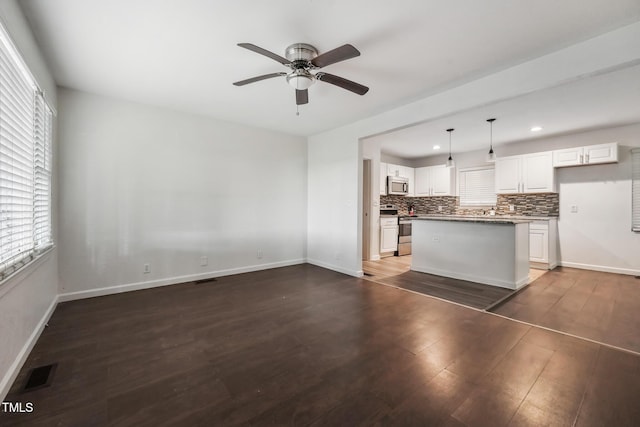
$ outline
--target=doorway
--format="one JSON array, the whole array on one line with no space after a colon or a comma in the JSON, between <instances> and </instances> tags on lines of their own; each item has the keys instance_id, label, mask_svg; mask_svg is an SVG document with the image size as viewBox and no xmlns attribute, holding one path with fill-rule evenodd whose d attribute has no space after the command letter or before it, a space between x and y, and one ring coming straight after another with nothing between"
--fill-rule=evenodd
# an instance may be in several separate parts
<instances>
[{"instance_id":1,"label":"doorway","mask_svg":"<svg viewBox=\"0 0 640 427\"><path fill-rule=\"evenodd\" d=\"M363 165L362 169L363 173L362 212L362 260L367 261L371 259L370 240L371 239L370 232L371 226L370 222L371 214L371 159L363 159Z\"/></svg>"}]
</instances>

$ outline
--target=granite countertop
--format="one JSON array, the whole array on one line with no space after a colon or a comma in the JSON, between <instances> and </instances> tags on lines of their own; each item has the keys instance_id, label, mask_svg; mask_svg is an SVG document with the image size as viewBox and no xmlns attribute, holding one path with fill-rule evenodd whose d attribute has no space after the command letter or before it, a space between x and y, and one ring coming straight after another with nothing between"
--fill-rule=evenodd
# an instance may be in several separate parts
<instances>
[{"instance_id":1,"label":"granite countertop","mask_svg":"<svg viewBox=\"0 0 640 427\"><path fill-rule=\"evenodd\" d=\"M499 224L511 224L528 223L533 221L533 219L526 217L518 217L518 218L502 216L475 216L467 215L469 216L459 215L435 215L420 215L409 217L413 220L432 220L447 221L470 222L477 222Z\"/></svg>"},{"instance_id":2,"label":"granite countertop","mask_svg":"<svg viewBox=\"0 0 640 427\"><path fill-rule=\"evenodd\" d=\"M458 218L458 220L465 219L489 219L512 220L537 221L543 221L556 220L560 217L554 216L549 217L547 216L534 216L512 215L496 215L492 216L488 215L457 215L435 214L421 214L412 216L408 215L400 215L399 218L418 218L422 217L427 219L432 218L432 219L443 218L443 219L450 218Z\"/></svg>"}]
</instances>

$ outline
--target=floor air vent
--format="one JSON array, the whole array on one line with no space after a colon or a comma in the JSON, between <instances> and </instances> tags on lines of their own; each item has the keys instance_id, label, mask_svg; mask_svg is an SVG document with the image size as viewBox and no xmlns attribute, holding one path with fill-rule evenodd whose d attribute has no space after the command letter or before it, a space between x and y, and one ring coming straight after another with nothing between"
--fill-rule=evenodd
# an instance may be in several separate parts
<instances>
[{"instance_id":1,"label":"floor air vent","mask_svg":"<svg viewBox=\"0 0 640 427\"><path fill-rule=\"evenodd\" d=\"M57 367L57 363L34 368L27 379L23 392L31 391L46 387L51 385L55 371Z\"/></svg>"}]
</instances>

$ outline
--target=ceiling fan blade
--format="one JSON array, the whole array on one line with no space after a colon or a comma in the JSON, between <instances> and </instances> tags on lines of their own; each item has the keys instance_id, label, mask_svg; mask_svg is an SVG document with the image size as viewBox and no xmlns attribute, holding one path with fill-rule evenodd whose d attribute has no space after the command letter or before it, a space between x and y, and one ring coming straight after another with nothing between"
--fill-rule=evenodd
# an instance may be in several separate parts
<instances>
[{"instance_id":1,"label":"ceiling fan blade","mask_svg":"<svg viewBox=\"0 0 640 427\"><path fill-rule=\"evenodd\" d=\"M275 73L267 74L247 79L232 83L236 86L241 86L259 81L267 79L286 75L288 73L284 72L277 72L279 73Z\"/></svg>"},{"instance_id":2,"label":"ceiling fan blade","mask_svg":"<svg viewBox=\"0 0 640 427\"><path fill-rule=\"evenodd\" d=\"M238 46L245 48L252 51L270 58L284 65L288 65L292 63L285 58L278 55L267 50L257 46L250 43L238 43Z\"/></svg>"},{"instance_id":3,"label":"ceiling fan blade","mask_svg":"<svg viewBox=\"0 0 640 427\"><path fill-rule=\"evenodd\" d=\"M350 91L360 95L364 95L368 92L369 88L360 84L338 76L322 72L318 72L315 76L317 80L329 83Z\"/></svg>"},{"instance_id":4,"label":"ceiling fan blade","mask_svg":"<svg viewBox=\"0 0 640 427\"><path fill-rule=\"evenodd\" d=\"M297 90L296 88L296 104L299 105L307 104L308 102L308 91L307 89L301 90Z\"/></svg>"},{"instance_id":5,"label":"ceiling fan blade","mask_svg":"<svg viewBox=\"0 0 640 427\"><path fill-rule=\"evenodd\" d=\"M312 64L317 67L320 68L342 61L356 57L360 56L360 52L353 46L349 44L344 45L330 51L324 53L318 56L311 61Z\"/></svg>"}]
</instances>

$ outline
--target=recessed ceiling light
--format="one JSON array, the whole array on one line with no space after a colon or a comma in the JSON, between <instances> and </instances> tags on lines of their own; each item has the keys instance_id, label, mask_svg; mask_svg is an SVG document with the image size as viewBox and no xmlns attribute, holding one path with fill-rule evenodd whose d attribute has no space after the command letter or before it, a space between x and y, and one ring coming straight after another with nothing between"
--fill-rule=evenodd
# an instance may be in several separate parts
<instances>
[{"instance_id":1,"label":"recessed ceiling light","mask_svg":"<svg viewBox=\"0 0 640 427\"><path fill-rule=\"evenodd\" d=\"M543 128L539 126L535 126L530 129L533 132L537 132L542 130Z\"/></svg>"},{"instance_id":2,"label":"recessed ceiling light","mask_svg":"<svg viewBox=\"0 0 640 427\"><path fill-rule=\"evenodd\" d=\"M433 148L435 150L439 150L441 147L438 145L434 145Z\"/></svg>"}]
</instances>

